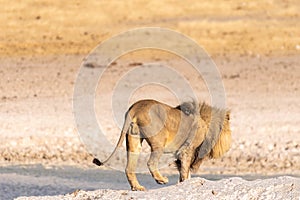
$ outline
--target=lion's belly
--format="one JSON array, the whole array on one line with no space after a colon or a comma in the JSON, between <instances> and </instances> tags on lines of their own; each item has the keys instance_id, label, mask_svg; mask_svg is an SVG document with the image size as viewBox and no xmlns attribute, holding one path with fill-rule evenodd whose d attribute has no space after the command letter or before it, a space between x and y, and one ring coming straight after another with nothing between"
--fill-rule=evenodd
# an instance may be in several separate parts
<instances>
[{"instance_id":1,"label":"lion's belly","mask_svg":"<svg viewBox=\"0 0 300 200\"><path fill-rule=\"evenodd\" d=\"M177 131L173 132L166 131L166 132L168 135L164 151L166 153L176 152L183 144L186 140L188 136L189 135L182 132Z\"/></svg>"}]
</instances>

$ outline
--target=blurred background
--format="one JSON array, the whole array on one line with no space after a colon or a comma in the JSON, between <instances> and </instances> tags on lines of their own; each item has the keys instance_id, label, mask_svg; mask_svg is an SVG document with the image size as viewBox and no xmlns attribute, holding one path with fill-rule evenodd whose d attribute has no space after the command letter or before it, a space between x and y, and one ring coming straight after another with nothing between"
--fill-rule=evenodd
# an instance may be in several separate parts
<instances>
[{"instance_id":1,"label":"blurred background","mask_svg":"<svg viewBox=\"0 0 300 200\"><path fill-rule=\"evenodd\" d=\"M288 174L299 175L300 163L300 137L299 133L300 115L299 94L300 64L300 3L296 0L271 0L263 1L217 0L208 2L198 1L90 1L52 1L48 0L6 1L1 0L0 15L0 136L0 162L1 166L25 164L41 164L48 166L74 165L78 167L91 166L92 156L88 153L78 137L72 113L72 98L75 80L82 61L99 43L117 34L130 29L144 27L164 27L180 32L193 39L210 54L219 69L225 86L228 107L232 113L233 144L231 149L222 159L209 161L204 164L199 173L226 174ZM148 62L157 62L183 70L189 64L174 55L157 51L133 52L120 58L108 68L103 91L109 99L115 82L109 77L118 77L130 69ZM104 122L103 129L112 135L108 136L114 144L119 136L119 129L115 126L111 111L96 107L99 121ZM175 106L176 102L171 95L154 88L151 93L137 92L133 98L135 100L152 97ZM203 95L203 99L210 99L201 77L192 78L186 74L188 80L199 83L199 96Z\"/></svg>"},{"instance_id":2,"label":"blurred background","mask_svg":"<svg viewBox=\"0 0 300 200\"><path fill-rule=\"evenodd\" d=\"M227 107L231 110L232 142L231 150L220 159L205 161L197 174L213 180L228 176L241 176L250 179L261 177L285 175L300 176L300 98L299 94L300 66L300 5L298 0L273 0L255 1L241 0L187 1L147 1L143 0L121 1L117 0L107 1L60 1L40 0L12 1L0 0L0 165L0 199L6 199L22 195L44 195L63 194L79 188L92 189L107 188L128 189L125 174L115 171L103 172L91 164L93 158L80 140L73 117L72 102L75 81L82 62L89 53L100 43L115 35L133 28L148 27L160 27L167 28L180 32L194 40L207 51L218 67L225 87ZM114 120L110 107L102 102L110 102L113 90L119 78L130 70L139 67L145 67L150 63L173 67L184 75L186 79L194 85L198 97L210 103L210 94L202 78L187 70L190 64L173 54L156 50L145 50L130 53L119 58L107 68L96 92L95 110L98 121L112 144L116 144L120 131ZM145 98L153 98L173 106L179 103L171 92L154 84L133 92L129 103ZM177 173L173 167L163 168L164 173L172 174L171 184L176 183ZM149 176L143 178L151 188L158 187ZM119 162L126 162L125 158L119 158ZM103 152L104 158L111 152ZM125 88L132 83L125 83ZM177 80L169 79L170 83Z\"/></svg>"}]
</instances>

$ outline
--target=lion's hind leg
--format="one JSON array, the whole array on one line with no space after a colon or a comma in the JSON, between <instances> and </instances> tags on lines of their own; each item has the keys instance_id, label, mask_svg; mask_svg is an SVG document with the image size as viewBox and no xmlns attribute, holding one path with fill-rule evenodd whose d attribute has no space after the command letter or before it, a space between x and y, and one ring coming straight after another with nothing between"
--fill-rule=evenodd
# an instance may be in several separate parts
<instances>
[{"instance_id":1,"label":"lion's hind leg","mask_svg":"<svg viewBox=\"0 0 300 200\"><path fill-rule=\"evenodd\" d=\"M137 179L135 172L137 165L138 160L141 149L141 147L142 139L138 136L140 135L131 135L130 133L126 135L127 155L127 165L125 171L127 178L132 190L134 191L138 190L140 191L144 191L145 189L144 187L140 185Z\"/></svg>"},{"instance_id":2,"label":"lion's hind leg","mask_svg":"<svg viewBox=\"0 0 300 200\"><path fill-rule=\"evenodd\" d=\"M158 169L158 164L159 160L163 153L163 149L156 149L151 151L150 157L147 163L149 170L151 173L151 174L158 184L164 184L168 183L168 178L161 175L161 174Z\"/></svg>"}]
</instances>

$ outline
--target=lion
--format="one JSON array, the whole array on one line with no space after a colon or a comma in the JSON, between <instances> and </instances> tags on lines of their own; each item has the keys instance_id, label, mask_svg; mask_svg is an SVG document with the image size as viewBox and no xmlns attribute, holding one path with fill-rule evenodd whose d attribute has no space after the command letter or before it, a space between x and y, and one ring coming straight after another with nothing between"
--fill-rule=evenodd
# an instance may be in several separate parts
<instances>
[{"instance_id":1,"label":"lion","mask_svg":"<svg viewBox=\"0 0 300 200\"><path fill-rule=\"evenodd\" d=\"M179 179L180 183L190 177L190 171L194 172L199 168L204 158L218 158L228 151L231 145L230 112L227 110L215 108L210 106L205 103L185 102L178 106L173 107L155 100L140 100L132 105L125 114L125 120L118 143L113 152L106 161L101 162L95 157L93 163L100 166L105 164L115 153L117 149L121 147L124 140L126 137L127 163L125 171L127 178L132 190L138 190L142 191L146 188L140 185L136 176L135 171L142 144L144 140L150 145L151 153L147 165L151 174L158 184L163 184L168 183L168 178L160 174L158 167L158 162L163 153L173 153L176 160L175 162L180 175Z\"/></svg>"}]
</instances>

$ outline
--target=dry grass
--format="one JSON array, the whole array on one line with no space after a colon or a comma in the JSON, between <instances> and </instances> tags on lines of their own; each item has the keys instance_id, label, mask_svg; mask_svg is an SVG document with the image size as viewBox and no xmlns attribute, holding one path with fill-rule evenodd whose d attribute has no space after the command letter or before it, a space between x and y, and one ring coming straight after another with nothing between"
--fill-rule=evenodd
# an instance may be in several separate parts
<instances>
[{"instance_id":1,"label":"dry grass","mask_svg":"<svg viewBox=\"0 0 300 200\"><path fill-rule=\"evenodd\" d=\"M109 1L76 1L68 2L44 0L40 1L31 0L18 2L1 0L0 17L0 56L25 55L78 54L86 54L100 42L114 35L132 28L154 26L167 27L181 32L193 38L211 54L241 54L254 55L258 54L275 55L298 54L296 46L300 44L300 17L299 13L300 5L297 0L285 1L274 0L268 1L223 1L219 0L211 2L179 1L121 1L117 0Z\"/></svg>"}]
</instances>

